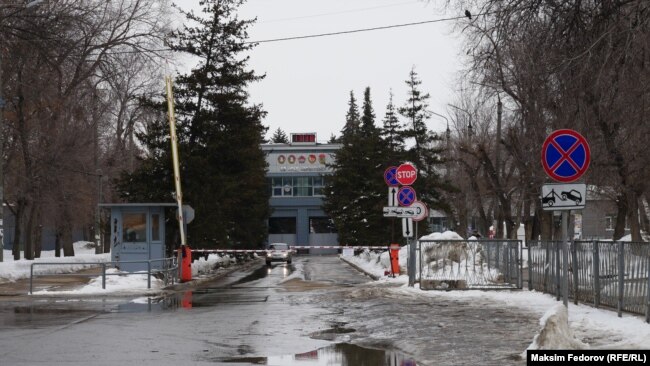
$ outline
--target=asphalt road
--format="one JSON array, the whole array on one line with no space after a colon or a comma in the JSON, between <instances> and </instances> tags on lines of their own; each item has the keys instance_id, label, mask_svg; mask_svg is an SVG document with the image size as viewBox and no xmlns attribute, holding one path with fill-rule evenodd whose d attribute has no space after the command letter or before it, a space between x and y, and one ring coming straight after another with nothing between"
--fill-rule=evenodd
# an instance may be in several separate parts
<instances>
[{"instance_id":1,"label":"asphalt road","mask_svg":"<svg viewBox=\"0 0 650 366\"><path fill-rule=\"evenodd\" d=\"M0 301L0 365L110 365L127 364L150 365L305 365L353 365L357 366L446 365L480 364L485 365L522 365L526 362L517 357L530 342L537 329L538 317L478 301L469 302L404 295L389 285L375 283L334 256L295 257L293 265L277 264L267 267L260 261L246 269L161 298L98 298Z\"/></svg>"}]
</instances>

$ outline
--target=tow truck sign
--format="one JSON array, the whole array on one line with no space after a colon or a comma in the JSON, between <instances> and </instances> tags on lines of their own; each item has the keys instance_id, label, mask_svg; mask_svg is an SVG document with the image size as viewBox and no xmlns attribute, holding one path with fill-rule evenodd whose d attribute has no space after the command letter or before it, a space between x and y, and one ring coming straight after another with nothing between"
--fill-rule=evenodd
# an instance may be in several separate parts
<instances>
[{"instance_id":1,"label":"tow truck sign","mask_svg":"<svg viewBox=\"0 0 650 366\"><path fill-rule=\"evenodd\" d=\"M586 196L586 184L546 184L542 186L542 198L541 196L543 210L551 211L560 210L577 210L585 208Z\"/></svg>"}]
</instances>

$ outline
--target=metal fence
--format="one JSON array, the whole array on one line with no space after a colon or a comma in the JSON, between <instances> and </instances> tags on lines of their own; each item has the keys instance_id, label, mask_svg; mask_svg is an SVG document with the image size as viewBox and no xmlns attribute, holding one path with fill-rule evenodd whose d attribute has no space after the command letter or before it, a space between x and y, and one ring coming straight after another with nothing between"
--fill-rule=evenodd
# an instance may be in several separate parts
<instances>
[{"instance_id":1,"label":"metal fence","mask_svg":"<svg viewBox=\"0 0 650 366\"><path fill-rule=\"evenodd\" d=\"M617 309L620 317L624 311L645 315L646 321L650 323L650 243L599 241L574 241L569 244L568 274L569 296L575 303L582 302L592 304L597 307L601 305ZM559 299L562 276L562 243L555 241L528 241L528 262L529 288L553 294Z\"/></svg>"},{"instance_id":2,"label":"metal fence","mask_svg":"<svg viewBox=\"0 0 650 366\"><path fill-rule=\"evenodd\" d=\"M518 240L490 240L422 240L418 241L419 258L420 288L425 289L481 289L522 288L522 243Z\"/></svg>"},{"instance_id":3,"label":"metal fence","mask_svg":"<svg viewBox=\"0 0 650 366\"><path fill-rule=\"evenodd\" d=\"M34 278L39 277L58 277L62 276L73 277L85 277L89 278L98 276L95 274L73 273L35 273L34 266L50 266L73 265L81 265L101 268L102 284L102 289L106 289L106 276L115 275L123 276L128 275L136 275L147 274L147 288L151 289L151 277L154 276L160 277L165 285L174 284L178 276L178 267L176 257L171 257L159 259L134 261L91 262L44 262L32 263L30 267L30 287L29 294L33 294L33 286ZM148 272L132 272L106 273L106 268L118 268L123 264L132 264L135 263L147 263ZM158 263L162 261L162 268L158 269L152 269L152 263Z\"/></svg>"}]
</instances>

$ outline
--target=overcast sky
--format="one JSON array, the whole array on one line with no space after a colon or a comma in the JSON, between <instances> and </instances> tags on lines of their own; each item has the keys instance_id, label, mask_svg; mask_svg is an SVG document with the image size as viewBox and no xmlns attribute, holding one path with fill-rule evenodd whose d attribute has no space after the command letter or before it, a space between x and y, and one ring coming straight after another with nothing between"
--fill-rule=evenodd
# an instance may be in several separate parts
<instances>
[{"instance_id":1,"label":"overcast sky","mask_svg":"<svg viewBox=\"0 0 650 366\"><path fill-rule=\"evenodd\" d=\"M317 132L319 141L327 141L331 134L340 135L348 108L349 92L353 90L360 106L365 87L370 86L377 126L381 126L391 87L396 106L402 106L407 98L405 81L413 65L422 82L421 90L430 93L430 110L447 116L447 103L453 102L455 94L455 81L462 66L460 55L461 39L452 33L453 21L366 32L259 44L251 53L250 67L260 73L266 74L266 78L250 87L251 102L262 103L268 114L263 124L269 127L268 138L279 126L288 134L294 132ZM248 0L240 10L240 19L257 18L257 22L249 30L249 41L255 41L351 30L425 21L462 15L453 13L443 13L435 1L408 0ZM445 120L434 115L428 123L429 128L439 131L445 130Z\"/></svg>"}]
</instances>

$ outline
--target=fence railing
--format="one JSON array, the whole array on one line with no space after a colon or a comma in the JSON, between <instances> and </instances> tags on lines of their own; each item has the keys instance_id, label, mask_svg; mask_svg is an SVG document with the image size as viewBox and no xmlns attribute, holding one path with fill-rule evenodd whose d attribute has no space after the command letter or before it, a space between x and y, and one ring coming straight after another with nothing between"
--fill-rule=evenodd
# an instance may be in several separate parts
<instances>
[{"instance_id":1,"label":"fence railing","mask_svg":"<svg viewBox=\"0 0 650 366\"><path fill-rule=\"evenodd\" d=\"M650 243L599 241L574 241L569 244L568 272L569 296L575 303L582 302L592 304L596 307L605 306L617 309L619 316L625 311L645 315L646 321L650 323ZM555 241L528 241L528 288L553 294L560 298L560 284L562 280L562 243Z\"/></svg>"},{"instance_id":2,"label":"fence railing","mask_svg":"<svg viewBox=\"0 0 650 366\"><path fill-rule=\"evenodd\" d=\"M435 289L522 288L523 284L522 275L522 243L518 240L503 240L485 239L483 240L422 240L418 241L419 259L420 287L424 289Z\"/></svg>"},{"instance_id":3,"label":"fence railing","mask_svg":"<svg viewBox=\"0 0 650 366\"><path fill-rule=\"evenodd\" d=\"M128 261L94 262L44 262L32 263L30 267L30 287L29 294L33 294L33 283L35 277L58 277L62 276L71 277L85 277L89 278L98 276L97 274L75 273L34 273L34 266L51 266L74 265L80 265L101 268L102 284L102 289L106 289L106 276L115 275L123 276L128 275L138 275L147 274L147 289L151 288L151 276L160 275L165 285L174 284L178 276L178 269L177 260L174 256L169 258L165 258L148 260ZM133 264L136 263L147 263L147 272L132 272L106 273L106 268L119 268L120 265L127 264ZM163 262L162 268L152 270L152 263L158 263Z\"/></svg>"}]
</instances>

